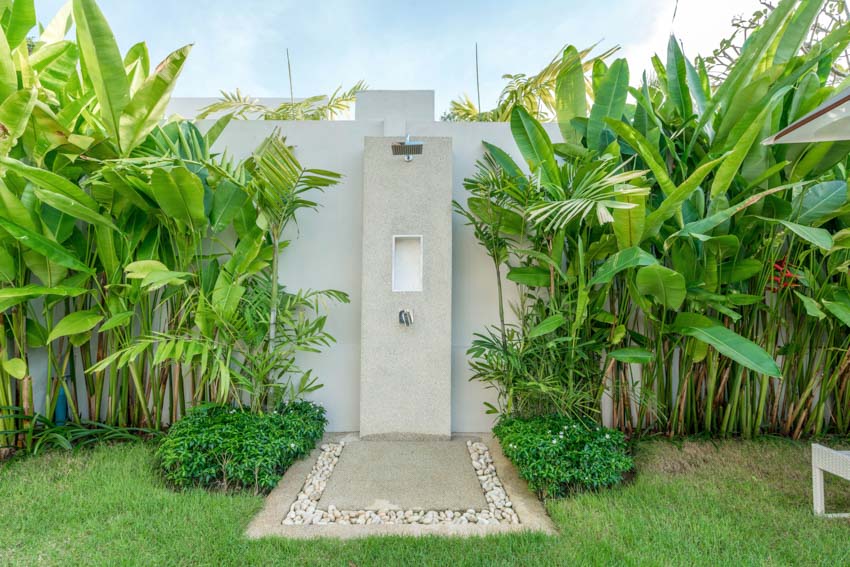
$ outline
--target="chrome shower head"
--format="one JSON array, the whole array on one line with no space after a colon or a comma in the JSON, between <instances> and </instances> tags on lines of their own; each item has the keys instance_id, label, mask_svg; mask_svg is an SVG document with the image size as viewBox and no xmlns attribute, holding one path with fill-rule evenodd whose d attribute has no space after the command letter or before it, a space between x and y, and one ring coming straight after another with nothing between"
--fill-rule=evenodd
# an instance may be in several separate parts
<instances>
[{"instance_id":1,"label":"chrome shower head","mask_svg":"<svg viewBox=\"0 0 850 567\"><path fill-rule=\"evenodd\" d=\"M396 142L391 145L392 155L397 156L404 156L406 162L412 161L414 155L422 155L423 151L423 142L419 141L411 141L409 134L403 142Z\"/></svg>"}]
</instances>

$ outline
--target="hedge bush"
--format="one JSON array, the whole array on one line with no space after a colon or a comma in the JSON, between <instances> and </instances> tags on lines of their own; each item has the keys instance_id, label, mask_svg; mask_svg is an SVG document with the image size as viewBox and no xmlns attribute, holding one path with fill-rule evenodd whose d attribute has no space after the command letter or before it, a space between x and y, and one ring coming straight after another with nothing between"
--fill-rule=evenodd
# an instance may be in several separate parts
<instances>
[{"instance_id":1,"label":"hedge bush","mask_svg":"<svg viewBox=\"0 0 850 567\"><path fill-rule=\"evenodd\" d=\"M172 426L157 451L158 465L166 481L177 489L195 486L227 490L236 489L249 489L257 493L270 491L294 461L308 454L322 437L327 422L324 408L305 400L279 405L274 412L259 414L227 406L209 405L195 408Z\"/></svg>"},{"instance_id":2,"label":"hedge bush","mask_svg":"<svg viewBox=\"0 0 850 567\"><path fill-rule=\"evenodd\" d=\"M593 422L581 421L557 415L551 415L524 419L504 416L493 429L505 455L516 465L520 474L529 484L530 488L544 498L560 497L573 490L607 487L620 483L625 473L634 468L633 460L628 454L624 435L618 431L600 427Z\"/></svg>"}]
</instances>

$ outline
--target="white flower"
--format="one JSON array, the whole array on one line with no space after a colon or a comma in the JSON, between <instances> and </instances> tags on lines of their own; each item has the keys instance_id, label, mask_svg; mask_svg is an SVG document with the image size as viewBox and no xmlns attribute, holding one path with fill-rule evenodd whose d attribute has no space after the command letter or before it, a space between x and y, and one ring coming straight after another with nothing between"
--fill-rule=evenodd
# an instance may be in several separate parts
<instances>
[{"instance_id":1,"label":"white flower","mask_svg":"<svg viewBox=\"0 0 850 567\"><path fill-rule=\"evenodd\" d=\"M606 434L605 437L606 439L610 439L610 434Z\"/></svg>"},{"instance_id":2,"label":"white flower","mask_svg":"<svg viewBox=\"0 0 850 567\"><path fill-rule=\"evenodd\" d=\"M553 438L552 440L552 444L556 444L557 441L558 440Z\"/></svg>"}]
</instances>

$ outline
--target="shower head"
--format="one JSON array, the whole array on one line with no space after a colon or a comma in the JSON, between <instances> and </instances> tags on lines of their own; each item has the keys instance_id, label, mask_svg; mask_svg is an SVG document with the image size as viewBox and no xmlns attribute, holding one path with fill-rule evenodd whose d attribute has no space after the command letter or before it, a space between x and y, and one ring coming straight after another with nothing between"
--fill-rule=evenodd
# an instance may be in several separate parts
<instances>
[{"instance_id":1,"label":"shower head","mask_svg":"<svg viewBox=\"0 0 850 567\"><path fill-rule=\"evenodd\" d=\"M423 151L423 142L419 141L411 141L409 134L403 142L396 142L391 145L392 155L397 156L404 156L406 162L412 161L414 155L422 155Z\"/></svg>"}]
</instances>

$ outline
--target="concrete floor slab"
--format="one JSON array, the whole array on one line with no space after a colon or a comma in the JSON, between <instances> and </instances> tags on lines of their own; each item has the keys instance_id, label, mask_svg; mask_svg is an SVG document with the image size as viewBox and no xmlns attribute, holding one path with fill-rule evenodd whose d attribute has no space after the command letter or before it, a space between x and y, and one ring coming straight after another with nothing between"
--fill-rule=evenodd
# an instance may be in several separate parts
<instances>
[{"instance_id":1,"label":"concrete floor slab","mask_svg":"<svg viewBox=\"0 0 850 567\"><path fill-rule=\"evenodd\" d=\"M487 503L472 465L465 440L456 439L451 441L367 441L347 443L319 501L319 507L326 510L329 505L345 510L470 509L487 508Z\"/></svg>"},{"instance_id":2,"label":"concrete floor slab","mask_svg":"<svg viewBox=\"0 0 850 567\"><path fill-rule=\"evenodd\" d=\"M274 536L300 539L326 537L345 539L381 535L417 536L432 535L469 537L523 531L532 531L555 534L556 530L543 505L529 489L508 459L504 456L496 439L489 434L454 436L452 442L465 450L466 440L481 441L487 445L499 478L520 522L516 524L435 524L431 525L411 524L346 525L335 523L324 525L285 525L283 522L322 452L317 448L309 457L293 464L279 484L268 496L264 508L249 524L245 534L252 539ZM419 502L437 502L426 498L433 498L447 486L455 486L454 492L462 498L470 498L463 479L460 483L450 478L453 464L448 464L444 474L438 473L438 468L425 467L429 474L418 473L420 485L416 486L390 478L393 492L380 491L380 485L368 482L369 463L357 463L353 458L349 467L349 478L360 483L360 493L356 498L360 505L390 500L384 495L392 494L402 507L409 509L418 492L426 494ZM360 444L365 446L350 452L382 459L384 463L408 467L411 460L389 455L391 447L364 447L377 441L360 441L356 434L331 434L326 436L324 443L345 442L345 452ZM394 441L395 452L403 455L416 447L406 448L409 444L422 442ZM332 498L342 498L345 485L339 482L337 495ZM320 508L325 507L329 498L324 493L318 504ZM437 457L433 459L448 463L456 460L452 457ZM465 508L465 505L451 502L445 508ZM340 458L336 466L343 467L344 458ZM443 444L449 454L455 449ZM377 492L366 491L370 484ZM437 444L426 451L437 451ZM404 493L405 486L410 489L410 493ZM331 478L338 473L335 467ZM330 479L326 490L332 487Z\"/></svg>"}]
</instances>

